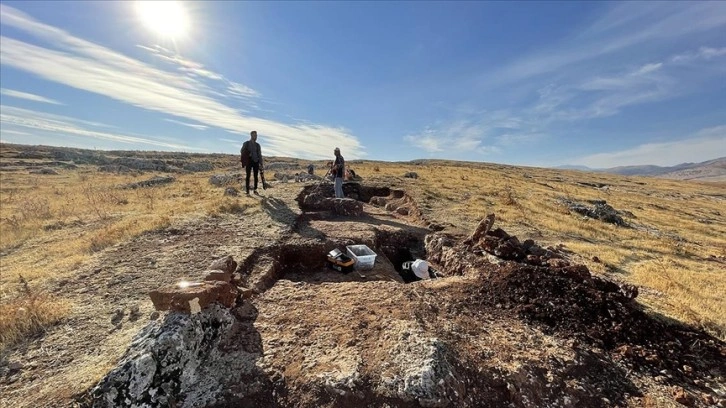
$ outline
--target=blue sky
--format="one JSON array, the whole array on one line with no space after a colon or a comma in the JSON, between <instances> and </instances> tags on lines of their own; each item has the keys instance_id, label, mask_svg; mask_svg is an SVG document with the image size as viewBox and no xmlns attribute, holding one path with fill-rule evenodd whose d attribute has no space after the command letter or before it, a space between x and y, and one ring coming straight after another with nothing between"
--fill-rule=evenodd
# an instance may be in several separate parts
<instances>
[{"instance_id":1,"label":"blue sky","mask_svg":"<svg viewBox=\"0 0 726 408\"><path fill-rule=\"evenodd\" d=\"M330 158L336 145L346 158L394 161L434 158L539 166L584 165L595 168L642 164L670 165L726 157L726 2L198 2L177 2L178 8L150 14L136 2L3 2L0 6L0 61L1 77L0 138L3 142L108 149L237 153L250 130L257 129L264 154L313 159Z\"/></svg>"}]
</instances>

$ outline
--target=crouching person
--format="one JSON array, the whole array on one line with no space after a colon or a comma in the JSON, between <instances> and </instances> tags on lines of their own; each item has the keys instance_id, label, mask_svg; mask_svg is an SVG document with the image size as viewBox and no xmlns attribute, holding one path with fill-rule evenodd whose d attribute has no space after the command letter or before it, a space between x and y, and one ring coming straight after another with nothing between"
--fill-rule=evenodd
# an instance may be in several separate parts
<instances>
[{"instance_id":1,"label":"crouching person","mask_svg":"<svg viewBox=\"0 0 726 408\"><path fill-rule=\"evenodd\" d=\"M417 259L414 261L403 262L400 274L405 283L409 283L422 280L440 278L441 276L437 271L430 267L429 263L421 259Z\"/></svg>"}]
</instances>

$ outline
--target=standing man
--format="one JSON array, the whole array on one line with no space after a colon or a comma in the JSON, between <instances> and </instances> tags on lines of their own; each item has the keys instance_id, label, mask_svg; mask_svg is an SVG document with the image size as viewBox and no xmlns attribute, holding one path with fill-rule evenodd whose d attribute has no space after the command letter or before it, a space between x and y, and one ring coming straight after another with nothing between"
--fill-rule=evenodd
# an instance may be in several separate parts
<instances>
[{"instance_id":1,"label":"standing man","mask_svg":"<svg viewBox=\"0 0 726 408\"><path fill-rule=\"evenodd\" d=\"M250 175L253 169L254 171L254 187L253 192L255 195L259 195L257 191L258 183L258 175L262 161L261 149L260 144L256 142L257 138L257 131L251 131L250 134L251 135L250 139L244 143L241 149L241 162L246 171L246 194L249 195L250 185Z\"/></svg>"},{"instance_id":2,"label":"standing man","mask_svg":"<svg viewBox=\"0 0 726 408\"><path fill-rule=\"evenodd\" d=\"M344 198L344 195L342 187L343 180L345 169L345 164L344 159L340 152L340 150L337 146L334 150L334 153L336 157L333 166L333 172L335 179L334 185L335 193L335 198Z\"/></svg>"}]
</instances>

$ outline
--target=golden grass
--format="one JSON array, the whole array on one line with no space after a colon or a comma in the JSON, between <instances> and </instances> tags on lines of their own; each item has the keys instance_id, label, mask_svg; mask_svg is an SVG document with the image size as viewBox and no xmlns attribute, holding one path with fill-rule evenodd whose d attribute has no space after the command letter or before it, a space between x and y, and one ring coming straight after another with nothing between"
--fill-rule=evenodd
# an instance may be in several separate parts
<instances>
[{"instance_id":1,"label":"golden grass","mask_svg":"<svg viewBox=\"0 0 726 408\"><path fill-rule=\"evenodd\" d=\"M46 327L55 323L67 314L70 306L67 301L40 291L33 291L21 275L19 281L18 296L7 302L0 303L0 352L17 341L44 331Z\"/></svg>"},{"instance_id":2,"label":"golden grass","mask_svg":"<svg viewBox=\"0 0 726 408\"><path fill-rule=\"evenodd\" d=\"M241 213L251 207L259 206L259 201L248 197L221 197L223 190L210 184L207 179L212 173L176 176L176 182L155 187L134 189L121 189L121 185L149 179L149 174L133 176L102 173L92 168L79 168L52 176L9 172L0 172L0 294L3 323L3 342L12 342L62 317L69 309L63 306L63 300L42 295L29 297L12 289L20 273L30 284L42 286L48 279L57 279L72 275L74 271L98 252L145 232L165 228L174 221L193 216L217 215L224 213ZM18 321L14 322L17 310L21 310Z\"/></svg>"},{"instance_id":3,"label":"golden grass","mask_svg":"<svg viewBox=\"0 0 726 408\"><path fill-rule=\"evenodd\" d=\"M547 169L517 167L480 163L458 163L442 161L424 165L364 162L352 164L358 174L383 180L395 176L417 200L425 215L437 222L453 224L465 233L470 232L487 213L496 213L498 226L525 239L532 238L544 245L562 244L574 253L575 260L586 264L594 274L602 274L643 287L639 300L655 312L702 328L721 338L726 338L726 264L714 259L712 255L726 261L726 209L725 183L702 183ZM624 219L639 228L625 228L586 218L571 211L559 202L560 197L581 202L588 200L605 200L617 210L629 211L636 217ZM403 179L403 173L415 171L419 179ZM600 188L585 184L606 185Z\"/></svg>"}]
</instances>

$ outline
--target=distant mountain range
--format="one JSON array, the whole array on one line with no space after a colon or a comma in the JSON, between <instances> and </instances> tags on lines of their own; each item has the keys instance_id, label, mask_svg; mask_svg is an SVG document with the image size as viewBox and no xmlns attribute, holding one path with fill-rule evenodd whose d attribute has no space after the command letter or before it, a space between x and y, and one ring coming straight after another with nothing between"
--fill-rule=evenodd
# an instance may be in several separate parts
<instances>
[{"instance_id":1,"label":"distant mountain range","mask_svg":"<svg viewBox=\"0 0 726 408\"><path fill-rule=\"evenodd\" d=\"M722 157L715 159L698 163L684 163L673 166L666 167L651 165L629 166L621 166L603 169L595 169L584 166L574 165L557 166L558 169L564 169L594 172L601 172L632 176L645 176L683 180L714 181L726 181L726 157Z\"/></svg>"}]
</instances>

